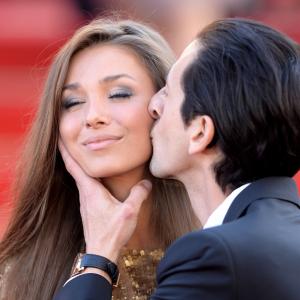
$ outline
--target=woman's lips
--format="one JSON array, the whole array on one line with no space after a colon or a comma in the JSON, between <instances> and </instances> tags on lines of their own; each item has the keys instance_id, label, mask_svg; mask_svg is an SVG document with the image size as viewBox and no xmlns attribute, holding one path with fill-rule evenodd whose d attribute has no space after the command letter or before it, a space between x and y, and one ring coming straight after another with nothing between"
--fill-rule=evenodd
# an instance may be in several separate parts
<instances>
[{"instance_id":1,"label":"woman's lips","mask_svg":"<svg viewBox=\"0 0 300 300\"><path fill-rule=\"evenodd\" d=\"M103 149L121 140L121 137L103 137L101 138L91 138L86 140L83 144L87 149L94 151Z\"/></svg>"}]
</instances>

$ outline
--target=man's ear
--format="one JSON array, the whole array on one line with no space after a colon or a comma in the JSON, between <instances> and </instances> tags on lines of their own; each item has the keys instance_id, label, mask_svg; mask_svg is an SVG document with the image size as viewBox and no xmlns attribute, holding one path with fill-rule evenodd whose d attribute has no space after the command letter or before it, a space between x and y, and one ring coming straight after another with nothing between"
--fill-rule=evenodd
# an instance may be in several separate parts
<instances>
[{"instance_id":1,"label":"man's ear","mask_svg":"<svg viewBox=\"0 0 300 300\"><path fill-rule=\"evenodd\" d=\"M189 154L193 154L198 153L204 151L214 138L215 130L214 124L212 120L209 116L205 115L201 115L203 116L196 116L190 123L188 127L189 137L189 147L188 152Z\"/></svg>"}]
</instances>

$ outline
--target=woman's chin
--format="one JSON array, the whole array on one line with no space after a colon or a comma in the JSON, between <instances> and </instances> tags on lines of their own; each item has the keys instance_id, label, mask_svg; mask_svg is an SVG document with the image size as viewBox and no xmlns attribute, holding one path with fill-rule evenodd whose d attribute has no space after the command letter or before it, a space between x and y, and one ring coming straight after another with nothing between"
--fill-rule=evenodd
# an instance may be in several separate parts
<instances>
[{"instance_id":1,"label":"woman's chin","mask_svg":"<svg viewBox=\"0 0 300 300\"><path fill-rule=\"evenodd\" d=\"M107 178L111 177L120 176L124 174L126 174L130 172L131 171L127 169L123 169L119 167L115 167L115 169L112 165L111 167L107 167L91 168L84 168L85 173L91 177L96 178Z\"/></svg>"},{"instance_id":2,"label":"woman's chin","mask_svg":"<svg viewBox=\"0 0 300 300\"><path fill-rule=\"evenodd\" d=\"M126 168L126 167L122 168L118 167L114 168L115 167L103 168L84 168L85 173L89 176L93 178L101 179L115 177L125 176L125 175L130 177L133 176L133 177L140 176L145 173L145 170L148 169L148 165L149 164L145 163L143 164L138 166L134 166Z\"/></svg>"},{"instance_id":3,"label":"woman's chin","mask_svg":"<svg viewBox=\"0 0 300 300\"><path fill-rule=\"evenodd\" d=\"M97 170L85 170L86 174L91 177L94 178L98 179L112 177L116 176L121 175L122 172L115 172L102 170L101 171Z\"/></svg>"}]
</instances>

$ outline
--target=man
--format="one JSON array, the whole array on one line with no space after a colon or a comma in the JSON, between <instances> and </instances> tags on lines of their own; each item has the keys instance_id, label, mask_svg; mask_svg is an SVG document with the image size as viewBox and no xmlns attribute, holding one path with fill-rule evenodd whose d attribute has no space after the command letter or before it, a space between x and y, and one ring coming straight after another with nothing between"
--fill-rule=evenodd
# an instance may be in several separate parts
<instances>
[{"instance_id":1,"label":"man","mask_svg":"<svg viewBox=\"0 0 300 300\"><path fill-rule=\"evenodd\" d=\"M300 262L300 201L295 184L291 178L300 168L300 51L298 45L273 29L252 21L233 19L229 19L216 22L207 27L185 51L170 72L165 88L153 97L149 107L150 114L157 120L152 132L154 150L150 168L155 176L178 179L185 184L195 211L204 226L203 230L189 234L176 241L167 251L159 266L157 276L157 288L151 299L250 299L295 300L300 298L299 278ZM117 281L114 265L104 259L115 262L119 252L134 230L139 208L149 191L148 183L144 182L135 187L125 203L115 203L101 185L86 177L61 144L61 151L68 169L77 182L81 198L82 216L87 247L87 263L83 265L83 274L68 281L58 295L56 299L111 299L111 282ZM105 227L100 218L90 213L91 194L105 201L107 216L111 220L110 228ZM95 261L88 254L95 254Z\"/></svg>"}]
</instances>

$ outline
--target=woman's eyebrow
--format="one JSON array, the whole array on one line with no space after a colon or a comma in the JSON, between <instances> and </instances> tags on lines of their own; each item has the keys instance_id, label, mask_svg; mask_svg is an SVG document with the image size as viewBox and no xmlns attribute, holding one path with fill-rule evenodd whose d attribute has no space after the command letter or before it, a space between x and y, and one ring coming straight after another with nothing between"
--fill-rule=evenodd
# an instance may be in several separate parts
<instances>
[{"instance_id":1,"label":"woman's eyebrow","mask_svg":"<svg viewBox=\"0 0 300 300\"><path fill-rule=\"evenodd\" d=\"M127 74L115 74L117 75L113 75L107 76L99 80L99 82L100 84L105 83L112 82L124 77L127 78L132 79L130 80L136 81L136 79L131 76ZM64 85L62 91L69 89L72 90L77 90L80 86L80 84L76 82L75 83L71 83Z\"/></svg>"},{"instance_id":2,"label":"woman's eyebrow","mask_svg":"<svg viewBox=\"0 0 300 300\"><path fill-rule=\"evenodd\" d=\"M63 86L62 91L67 90L65 89L75 90L79 88L79 84L77 83L69 83L71 84L67 84Z\"/></svg>"},{"instance_id":3,"label":"woman's eyebrow","mask_svg":"<svg viewBox=\"0 0 300 300\"><path fill-rule=\"evenodd\" d=\"M117 75L112 75L104 77L104 78L99 80L100 83L105 83L115 81L123 77L125 77L135 81L137 80L131 76L127 74L115 74Z\"/></svg>"}]
</instances>

